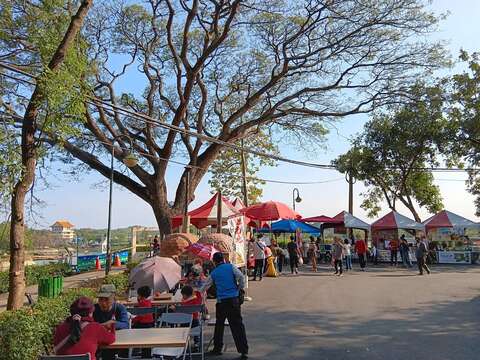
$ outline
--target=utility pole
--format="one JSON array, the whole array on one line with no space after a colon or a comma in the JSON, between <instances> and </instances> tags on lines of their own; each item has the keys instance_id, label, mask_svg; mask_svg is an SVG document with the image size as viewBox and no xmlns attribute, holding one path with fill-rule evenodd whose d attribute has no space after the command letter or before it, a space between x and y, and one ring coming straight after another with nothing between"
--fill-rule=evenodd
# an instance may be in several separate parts
<instances>
[{"instance_id":1,"label":"utility pole","mask_svg":"<svg viewBox=\"0 0 480 360\"><path fill-rule=\"evenodd\" d=\"M356 181L352 174L353 172L353 163L351 160L350 165L350 167L345 176L345 178L348 183L349 189L348 212L353 215L353 185ZM348 230L348 237L352 239L353 231L350 227Z\"/></svg>"},{"instance_id":2,"label":"utility pole","mask_svg":"<svg viewBox=\"0 0 480 360\"><path fill-rule=\"evenodd\" d=\"M351 171L349 171L348 174L349 193L349 204L348 208L349 213L353 215L353 177Z\"/></svg>"},{"instance_id":3,"label":"utility pole","mask_svg":"<svg viewBox=\"0 0 480 360\"><path fill-rule=\"evenodd\" d=\"M222 194L220 190L217 193L217 233L221 233L222 231Z\"/></svg>"},{"instance_id":4,"label":"utility pole","mask_svg":"<svg viewBox=\"0 0 480 360\"><path fill-rule=\"evenodd\" d=\"M246 172L247 164L247 160L243 148L244 142L242 138L241 140L241 162L242 182L242 189L244 206L247 207L249 206L248 196L247 177L247 170Z\"/></svg>"},{"instance_id":5,"label":"utility pole","mask_svg":"<svg viewBox=\"0 0 480 360\"><path fill-rule=\"evenodd\" d=\"M185 199L183 215L182 227L182 231L183 233L187 233L189 232L190 222L190 218L188 214L188 209L190 194L189 190L190 174L190 170L187 170L186 174L185 175Z\"/></svg>"}]
</instances>

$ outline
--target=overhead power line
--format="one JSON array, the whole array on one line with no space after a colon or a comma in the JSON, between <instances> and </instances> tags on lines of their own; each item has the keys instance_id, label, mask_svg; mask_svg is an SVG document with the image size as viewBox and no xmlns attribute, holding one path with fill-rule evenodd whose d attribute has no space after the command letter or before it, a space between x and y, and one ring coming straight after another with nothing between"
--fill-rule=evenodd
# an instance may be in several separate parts
<instances>
[{"instance_id":1,"label":"overhead power line","mask_svg":"<svg viewBox=\"0 0 480 360\"><path fill-rule=\"evenodd\" d=\"M262 157L282 162L308 167L330 170L337 170L336 166L329 164L323 164L308 162L287 158L274 154L263 153L253 149L238 146L204 134L185 129L174 125L162 122L147 115L127 109L123 107L116 105L91 95L86 95L90 100L86 100L87 103L94 106L101 104L121 113L154 125L179 133L195 137L207 142L213 143L239 151L241 151ZM444 172L457 172L476 171L479 169L471 168L430 167L421 167L411 169L421 171ZM16 67L0 62L0 66L13 72L18 73L36 80L35 76ZM24 79L16 79L19 81L23 81L32 85L36 84ZM162 159L165 161L174 161L169 159Z\"/></svg>"}]
</instances>

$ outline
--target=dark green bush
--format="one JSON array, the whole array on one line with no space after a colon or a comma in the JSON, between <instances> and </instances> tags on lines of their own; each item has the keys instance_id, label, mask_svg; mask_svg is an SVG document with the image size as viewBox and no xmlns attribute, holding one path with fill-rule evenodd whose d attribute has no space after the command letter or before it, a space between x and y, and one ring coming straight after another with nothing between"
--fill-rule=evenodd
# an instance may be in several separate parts
<instances>
[{"instance_id":1,"label":"dark green bush","mask_svg":"<svg viewBox=\"0 0 480 360\"><path fill-rule=\"evenodd\" d=\"M53 299L41 298L37 304L33 308L25 308L14 311L6 311L0 314L0 347L1 351L0 356L1 360L36 360L40 354L50 351L55 326L62 322L69 314L69 306L78 296L84 296L95 297L95 291L92 289L80 289L68 290L58 297Z\"/></svg>"},{"instance_id":2,"label":"dark green bush","mask_svg":"<svg viewBox=\"0 0 480 360\"><path fill-rule=\"evenodd\" d=\"M115 285L116 289L118 295L125 294L128 290L129 287L128 274L127 272L121 272L123 273L114 274L110 274L104 278L103 284L111 284Z\"/></svg>"},{"instance_id":3,"label":"dark green bush","mask_svg":"<svg viewBox=\"0 0 480 360\"><path fill-rule=\"evenodd\" d=\"M40 278L45 277L56 275L67 276L71 274L71 269L69 264L63 263L54 263L56 264L39 265L27 266L25 270L26 278L26 282L27 286L37 284ZM8 271L2 271L0 274L0 293L4 293L8 292Z\"/></svg>"}]
</instances>

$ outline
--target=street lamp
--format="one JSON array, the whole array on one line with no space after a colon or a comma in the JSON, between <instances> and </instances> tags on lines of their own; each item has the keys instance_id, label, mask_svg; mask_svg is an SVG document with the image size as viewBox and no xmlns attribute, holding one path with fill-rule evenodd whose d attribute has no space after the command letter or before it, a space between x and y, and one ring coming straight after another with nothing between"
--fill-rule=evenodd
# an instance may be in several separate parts
<instances>
[{"instance_id":1,"label":"street lamp","mask_svg":"<svg viewBox=\"0 0 480 360\"><path fill-rule=\"evenodd\" d=\"M295 212L295 205L296 203L300 203L302 200L299 194L299 192L298 188L294 188L293 190L292 197L293 209ZM296 196L295 198L295 194L296 192Z\"/></svg>"},{"instance_id":2,"label":"street lamp","mask_svg":"<svg viewBox=\"0 0 480 360\"><path fill-rule=\"evenodd\" d=\"M111 221L112 199L113 186L114 170L114 160L115 142L122 138L127 139L130 144L130 148L125 155L122 160L127 167L131 168L137 165L138 159L132 154L133 142L129 136L125 135L119 135L113 138L112 143L110 174L109 195L108 217L107 234L106 264L105 265L105 275L108 275L111 265Z\"/></svg>"}]
</instances>

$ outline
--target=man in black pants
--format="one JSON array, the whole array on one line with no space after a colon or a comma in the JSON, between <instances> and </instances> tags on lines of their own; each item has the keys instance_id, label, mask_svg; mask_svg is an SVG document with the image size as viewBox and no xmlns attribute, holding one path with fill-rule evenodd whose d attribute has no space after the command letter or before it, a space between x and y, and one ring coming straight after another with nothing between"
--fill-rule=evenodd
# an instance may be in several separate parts
<instances>
[{"instance_id":1,"label":"man in black pants","mask_svg":"<svg viewBox=\"0 0 480 360\"><path fill-rule=\"evenodd\" d=\"M260 281L262 279L264 271L265 261L265 252L266 244L261 239L262 235L260 233L259 236L256 241L253 242L253 253L255 260L254 276L253 280L254 282L257 278L258 275Z\"/></svg>"},{"instance_id":2,"label":"man in black pants","mask_svg":"<svg viewBox=\"0 0 480 360\"><path fill-rule=\"evenodd\" d=\"M228 319L229 325L237 350L241 354L240 360L248 359L248 345L246 333L241 314L241 306L239 296L244 294L244 278L242 273L234 265L225 263L224 258L222 253L218 252L213 255L213 261L216 267L211 273L205 284L201 290L203 292L215 283L217 293L216 316L216 321L214 335L214 348L208 355L215 356L222 354L225 319Z\"/></svg>"},{"instance_id":3,"label":"man in black pants","mask_svg":"<svg viewBox=\"0 0 480 360\"><path fill-rule=\"evenodd\" d=\"M292 240L288 243L287 248L289 254L291 273L294 274L292 273L298 274L298 256L299 256L298 252L299 252L297 243L295 241L295 237L291 235L290 240Z\"/></svg>"}]
</instances>

